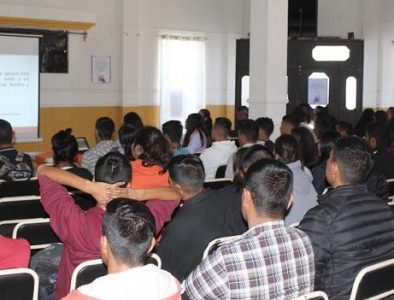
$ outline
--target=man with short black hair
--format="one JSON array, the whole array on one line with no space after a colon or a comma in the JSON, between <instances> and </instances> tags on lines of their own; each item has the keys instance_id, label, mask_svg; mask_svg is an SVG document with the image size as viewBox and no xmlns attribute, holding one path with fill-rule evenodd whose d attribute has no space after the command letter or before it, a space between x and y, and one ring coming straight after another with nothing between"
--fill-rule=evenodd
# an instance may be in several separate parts
<instances>
[{"instance_id":1,"label":"man with short black hair","mask_svg":"<svg viewBox=\"0 0 394 300\"><path fill-rule=\"evenodd\" d=\"M221 165L225 165L228 161L230 156L234 154L237 150L237 148L234 141L228 140L228 136L231 129L231 122L228 118L220 117L216 119L212 131L212 136L213 142L211 147L207 148L201 153L200 158L203 163L205 171L205 179L206 181L215 179L217 168Z\"/></svg>"},{"instance_id":2,"label":"man with short black hair","mask_svg":"<svg viewBox=\"0 0 394 300\"><path fill-rule=\"evenodd\" d=\"M299 122L294 116L290 115L286 115L282 117L282 120L280 128L280 133L281 135L286 134L291 135L293 129L299 126Z\"/></svg>"},{"instance_id":3,"label":"man with short black hair","mask_svg":"<svg viewBox=\"0 0 394 300\"><path fill-rule=\"evenodd\" d=\"M262 144L267 147L272 153L274 145L274 144L270 139L274 129L274 125L272 119L267 117L262 117L255 120L257 124L259 129L259 133L258 140L264 143Z\"/></svg>"},{"instance_id":4,"label":"man with short black hair","mask_svg":"<svg viewBox=\"0 0 394 300\"><path fill-rule=\"evenodd\" d=\"M112 139L115 129L115 125L112 119L108 117L101 117L97 119L95 126L95 137L97 142L96 146L85 152L83 156L81 166L87 169L94 175L95 171L95 166L98 159L103 156L109 152L114 150L118 151L118 145Z\"/></svg>"},{"instance_id":5,"label":"man with short black hair","mask_svg":"<svg viewBox=\"0 0 394 300\"><path fill-rule=\"evenodd\" d=\"M162 131L164 136L169 142L170 143L173 150L173 156L190 154L190 153L187 147L182 147L180 143L183 132L183 128L182 123L178 120L172 120L165 122L162 126Z\"/></svg>"},{"instance_id":6,"label":"man with short black hair","mask_svg":"<svg viewBox=\"0 0 394 300\"><path fill-rule=\"evenodd\" d=\"M33 176L33 168L32 161L29 155L19 152L14 148L13 144L13 140L15 140L15 133L12 129L11 125L7 120L0 119L0 179L4 180L8 180L27 179Z\"/></svg>"},{"instance_id":7,"label":"man with short black hair","mask_svg":"<svg viewBox=\"0 0 394 300\"><path fill-rule=\"evenodd\" d=\"M155 243L154 237L155 231L155 220L147 207L143 204L134 200L118 198L108 204L103 221L103 235L100 242L101 256L103 261L107 266L109 274L98 278L91 283L80 287L68 295L64 300L91 299L159 299L176 299L180 300L180 287L179 283L172 275L152 264L144 265L147 254L151 251Z\"/></svg>"},{"instance_id":8,"label":"man with short black hair","mask_svg":"<svg viewBox=\"0 0 394 300\"><path fill-rule=\"evenodd\" d=\"M181 155L173 158L168 168L170 176L170 184L181 192L183 196L183 205L176 210L171 220L163 231L161 240L156 252L161 258L163 263L162 268L170 272L181 281L198 265L202 258L204 250L210 241L216 238L224 236L235 235L243 233L246 229L242 219L240 208L240 195L227 189L217 190L205 190L203 186L205 177L203 165L200 159L192 155Z\"/></svg>"},{"instance_id":9,"label":"man with short black hair","mask_svg":"<svg viewBox=\"0 0 394 300\"><path fill-rule=\"evenodd\" d=\"M300 223L299 228L308 234L312 242L315 255L316 274L315 281L315 289L325 291L331 299L349 299L354 279L361 269L371 264L394 257L394 221L393 214L389 206L367 190L367 186L363 183L367 177L373 164L370 151L366 143L358 137L346 137L337 140L327 162L326 173L326 179L334 188L319 198L319 204L308 212Z\"/></svg>"},{"instance_id":10,"label":"man with short black hair","mask_svg":"<svg viewBox=\"0 0 394 300\"><path fill-rule=\"evenodd\" d=\"M248 170L246 175L242 198L242 213L248 224L249 230L242 235L222 244L215 252L203 260L199 266L190 274L184 282L186 296L190 299L292 299L313 291L314 266L312 245L307 235L298 229L285 227L283 218L292 201L292 172L288 167L277 161L270 159L263 159L253 164Z\"/></svg>"}]
</instances>

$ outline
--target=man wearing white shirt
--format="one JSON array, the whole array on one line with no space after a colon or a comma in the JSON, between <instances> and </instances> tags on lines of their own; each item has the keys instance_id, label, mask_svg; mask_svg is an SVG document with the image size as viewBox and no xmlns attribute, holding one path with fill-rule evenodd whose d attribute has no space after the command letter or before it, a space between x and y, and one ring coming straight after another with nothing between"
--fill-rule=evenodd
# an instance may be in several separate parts
<instances>
[{"instance_id":1,"label":"man wearing white shirt","mask_svg":"<svg viewBox=\"0 0 394 300\"><path fill-rule=\"evenodd\" d=\"M231 128L231 122L228 118L220 117L216 118L212 132L212 138L214 141L211 147L204 150L200 156L204 166L206 176L205 177L205 181L215 179L216 171L219 166L227 164L229 159L237 150L237 148L234 141L228 140L228 136Z\"/></svg>"}]
</instances>

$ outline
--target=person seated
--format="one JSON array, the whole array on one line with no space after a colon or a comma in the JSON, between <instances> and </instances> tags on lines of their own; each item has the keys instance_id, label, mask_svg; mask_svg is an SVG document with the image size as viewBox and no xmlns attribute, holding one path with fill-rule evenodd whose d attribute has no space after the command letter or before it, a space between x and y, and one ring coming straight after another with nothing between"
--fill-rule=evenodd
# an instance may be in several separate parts
<instances>
[{"instance_id":1,"label":"person seated","mask_svg":"<svg viewBox=\"0 0 394 300\"><path fill-rule=\"evenodd\" d=\"M309 129L300 126L292 130L291 135L296 138L297 142L299 146L300 155L303 166L308 168L310 171L314 167L319 163L318 146L314 141L313 137Z\"/></svg>"},{"instance_id":2,"label":"person seated","mask_svg":"<svg viewBox=\"0 0 394 300\"><path fill-rule=\"evenodd\" d=\"M207 137L209 140L211 136L213 127L211 115L210 111L207 109L201 109L200 108L199 113L203 119L204 126L207 133ZM210 140L208 142L208 147L211 146L212 141Z\"/></svg>"},{"instance_id":3,"label":"person seated","mask_svg":"<svg viewBox=\"0 0 394 300\"><path fill-rule=\"evenodd\" d=\"M95 137L97 142L96 146L85 152L83 156L81 166L89 170L91 174L95 174L95 166L98 159L106 154L111 151L120 149L118 146L112 139L115 127L114 123L112 119L108 117L101 117L96 121L95 128Z\"/></svg>"},{"instance_id":4,"label":"person seated","mask_svg":"<svg viewBox=\"0 0 394 300\"><path fill-rule=\"evenodd\" d=\"M218 249L202 261L198 267L189 275L183 283L187 299L293 299L313 291L314 281L314 256L311 242L306 234L298 229L285 227L283 217L293 198L292 193L292 186L293 176L291 170L281 162L269 159L262 159L251 165L247 172L242 198L242 211L249 228L244 234L220 245Z\"/></svg>"},{"instance_id":5,"label":"person seated","mask_svg":"<svg viewBox=\"0 0 394 300\"><path fill-rule=\"evenodd\" d=\"M318 138L314 130L315 124L314 126L313 117L313 110L309 104L307 103L299 103L294 109L293 113L293 117L298 120L299 123L297 127L304 127L308 129L312 135L315 144L319 143L318 142Z\"/></svg>"},{"instance_id":6,"label":"person seated","mask_svg":"<svg viewBox=\"0 0 394 300\"><path fill-rule=\"evenodd\" d=\"M248 120L249 118L249 108L246 106L238 106L236 110L236 117L235 115L236 122L237 124L245 120Z\"/></svg>"},{"instance_id":7,"label":"person seated","mask_svg":"<svg viewBox=\"0 0 394 300\"><path fill-rule=\"evenodd\" d=\"M205 177L204 170L201 160L197 157L192 155L181 155L173 158L169 166L170 180L172 186L178 189L183 196L183 204L174 214L171 221L167 225L163 231L161 240L155 252L162 258L162 268L168 271L181 281L198 265L209 242L218 237L236 235L243 233L246 229L242 219L240 208L240 194L225 189L217 190L205 190L203 186Z\"/></svg>"},{"instance_id":8,"label":"person seated","mask_svg":"<svg viewBox=\"0 0 394 300\"><path fill-rule=\"evenodd\" d=\"M388 152L389 142L389 135L390 135L388 127L384 123L376 122L371 123L367 124L365 136L366 141L372 150L373 152L372 158L374 163L374 168L380 173L384 175L387 179L394 178L394 155Z\"/></svg>"},{"instance_id":9,"label":"person seated","mask_svg":"<svg viewBox=\"0 0 394 300\"><path fill-rule=\"evenodd\" d=\"M208 133L205 128L201 115L197 113L193 113L195 114L190 114L187 118L185 126L186 128L186 132L183 143L182 147L186 147L191 154L200 153L207 147L208 143Z\"/></svg>"},{"instance_id":10,"label":"person seated","mask_svg":"<svg viewBox=\"0 0 394 300\"><path fill-rule=\"evenodd\" d=\"M72 136L72 129L69 128L65 130L61 130L52 136L51 141L53 153L53 157L54 165L57 167L72 173L88 180L92 180L93 176L87 169L76 166L75 161L78 151L78 144L73 134Z\"/></svg>"},{"instance_id":11,"label":"person seated","mask_svg":"<svg viewBox=\"0 0 394 300\"><path fill-rule=\"evenodd\" d=\"M29 155L19 152L15 149L13 145L15 140L15 133L12 128L10 123L6 120L0 119L0 179L9 181L21 179L27 179L33 176L33 168L32 161Z\"/></svg>"},{"instance_id":12,"label":"person seated","mask_svg":"<svg viewBox=\"0 0 394 300\"><path fill-rule=\"evenodd\" d=\"M357 137L338 138L331 152L326 167L326 178L333 188L319 198L319 204L308 212L300 223L298 228L306 233L312 241L315 257L316 272L315 281L315 290L320 290L326 292L330 299L349 299L354 280L361 269L367 266L393 257L394 241L394 221L393 214L389 206L374 195L368 192L367 186L363 183L369 172L373 163L370 151L366 143Z\"/></svg>"},{"instance_id":13,"label":"person seated","mask_svg":"<svg viewBox=\"0 0 394 300\"><path fill-rule=\"evenodd\" d=\"M30 246L27 240L23 239L13 239L5 237L0 234L0 270L16 268L27 268L29 264L31 251Z\"/></svg>"},{"instance_id":14,"label":"person seated","mask_svg":"<svg viewBox=\"0 0 394 300\"><path fill-rule=\"evenodd\" d=\"M134 138L136 130L134 126L125 123L119 128L118 133L119 138L118 140L119 148L119 152L125 155L128 160L134 160L133 156L132 155L132 151L131 147L134 142Z\"/></svg>"},{"instance_id":15,"label":"person seated","mask_svg":"<svg viewBox=\"0 0 394 300\"><path fill-rule=\"evenodd\" d=\"M267 117L262 117L255 120L257 124L259 129L259 133L258 140L263 143L263 145L269 149L272 153L274 144L270 139L270 138L274 130L274 125L272 119Z\"/></svg>"},{"instance_id":16,"label":"person seated","mask_svg":"<svg viewBox=\"0 0 394 300\"><path fill-rule=\"evenodd\" d=\"M286 135L291 135L293 129L299 126L299 122L294 116L290 115L286 115L282 117L282 120L280 128L280 133L281 135L288 134Z\"/></svg>"},{"instance_id":17,"label":"person seated","mask_svg":"<svg viewBox=\"0 0 394 300\"><path fill-rule=\"evenodd\" d=\"M344 121L340 121L336 123L335 128L336 132L342 137L348 137L352 135L353 133L353 128L351 123Z\"/></svg>"},{"instance_id":18,"label":"person seated","mask_svg":"<svg viewBox=\"0 0 394 300\"><path fill-rule=\"evenodd\" d=\"M237 151L237 148L234 141L228 140L229 133L232 125L230 120L226 118L220 117L216 118L212 132L212 136L213 142L212 146L206 149L201 153L200 158L203 163L205 171L205 181L215 179L217 168L221 165L226 165L230 157Z\"/></svg>"},{"instance_id":19,"label":"person seated","mask_svg":"<svg viewBox=\"0 0 394 300\"><path fill-rule=\"evenodd\" d=\"M144 265L147 254L151 251L154 245L155 221L152 215L147 207L138 201L119 198L110 202L107 206L103 221L103 233L100 241L101 257L103 261L107 266L108 274L98 278L91 283L80 287L76 290L72 291L64 300L90 299L115 299L120 300L125 299L166 299L170 300L181 299L179 282L169 273L152 264Z\"/></svg>"},{"instance_id":20,"label":"person seated","mask_svg":"<svg viewBox=\"0 0 394 300\"><path fill-rule=\"evenodd\" d=\"M168 141L170 144L173 152L173 156L190 154L190 153L187 147L182 147L180 143L182 136L183 131L183 127L181 122L177 120L172 120L165 122L162 126L162 132L164 136Z\"/></svg>"},{"instance_id":21,"label":"person seated","mask_svg":"<svg viewBox=\"0 0 394 300\"><path fill-rule=\"evenodd\" d=\"M143 127L143 123L141 117L135 112L132 111L125 114L123 119L123 123L119 129L118 132L118 140L116 141L118 148L119 152L128 156L125 152L126 151L125 146L126 145L127 145L128 140L132 135L134 133L140 128ZM131 145L132 144L132 140L130 144ZM123 136L123 140L122 142L122 138Z\"/></svg>"},{"instance_id":22,"label":"person seated","mask_svg":"<svg viewBox=\"0 0 394 300\"><path fill-rule=\"evenodd\" d=\"M258 126L257 123L253 120L248 119L248 120L241 121L238 126L238 140L241 147L249 147L257 143L259 132ZM233 173L233 154L229 159L227 163L227 165L225 173L225 177L228 178L233 178L234 174Z\"/></svg>"},{"instance_id":23,"label":"person seated","mask_svg":"<svg viewBox=\"0 0 394 300\"><path fill-rule=\"evenodd\" d=\"M290 225L300 221L308 210L317 205L317 194L312 183L313 177L309 170L302 165L300 154L299 145L294 137L290 135L281 135L276 141L274 147L275 158L289 167L293 174L294 182L293 186L294 200L290 209L285 217L285 224Z\"/></svg>"}]
</instances>

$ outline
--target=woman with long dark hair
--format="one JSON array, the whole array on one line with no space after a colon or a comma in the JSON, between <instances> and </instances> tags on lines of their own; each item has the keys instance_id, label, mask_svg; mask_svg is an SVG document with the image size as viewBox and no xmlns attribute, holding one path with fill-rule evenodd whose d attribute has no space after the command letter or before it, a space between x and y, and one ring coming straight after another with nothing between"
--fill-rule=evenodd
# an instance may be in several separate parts
<instances>
[{"instance_id":1,"label":"woman with long dark hair","mask_svg":"<svg viewBox=\"0 0 394 300\"><path fill-rule=\"evenodd\" d=\"M195 113L189 115L186 121L186 134L183 143L183 147L187 147L190 153L192 154L196 153L200 153L207 147L208 141L207 137L208 135L205 129L204 123L202 118L200 114Z\"/></svg>"}]
</instances>

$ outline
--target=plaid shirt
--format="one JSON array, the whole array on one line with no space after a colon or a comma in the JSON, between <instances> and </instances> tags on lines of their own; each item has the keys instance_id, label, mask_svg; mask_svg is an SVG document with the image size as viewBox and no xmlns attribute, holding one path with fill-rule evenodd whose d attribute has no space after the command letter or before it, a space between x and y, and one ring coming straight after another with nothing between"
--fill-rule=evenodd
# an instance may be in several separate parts
<instances>
[{"instance_id":1,"label":"plaid shirt","mask_svg":"<svg viewBox=\"0 0 394 300\"><path fill-rule=\"evenodd\" d=\"M184 282L184 287L188 297L193 299L291 299L313 291L314 277L314 257L311 242L305 233L295 228L286 228L283 221L276 221L257 225L236 239L223 243L218 250L204 260L189 276Z\"/></svg>"}]
</instances>

